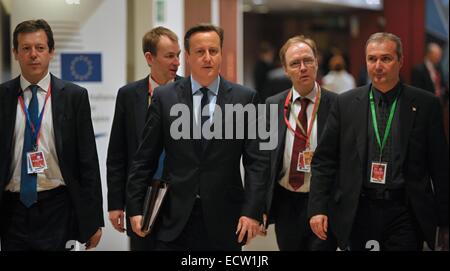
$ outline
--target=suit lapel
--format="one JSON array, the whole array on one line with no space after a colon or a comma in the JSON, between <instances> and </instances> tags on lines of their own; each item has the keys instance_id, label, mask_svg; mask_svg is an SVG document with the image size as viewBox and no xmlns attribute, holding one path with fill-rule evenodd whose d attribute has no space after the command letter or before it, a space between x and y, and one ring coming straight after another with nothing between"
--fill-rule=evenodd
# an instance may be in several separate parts
<instances>
[{"instance_id":1,"label":"suit lapel","mask_svg":"<svg viewBox=\"0 0 450 271\"><path fill-rule=\"evenodd\" d=\"M51 91L52 113L55 142L57 154L59 158L59 162L62 163L62 159L61 159L63 151L63 134L62 136L63 127L62 127L66 117L65 112L64 86L64 82L55 77L51 74Z\"/></svg>"},{"instance_id":2,"label":"suit lapel","mask_svg":"<svg viewBox=\"0 0 450 271\"><path fill-rule=\"evenodd\" d=\"M405 158L411 130L413 126L416 111L418 110L417 106L414 101L414 97L411 96L404 85L403 86L402 92L400 96L399 127L400 132L401 152L401 161L403 162Z\"/></svg>"},{"instance_id":3,"label":"suit lapel","mask_svg":"<svg viewBox=\"0 0 450 271\"><path fill-rule=\"evenodd\" d=\"M190 76L186 78L181 80L180 84L176 84L177 101L178 103L187 105L189 109L190 117L190 138L193 139L194 120L193 113L194 115L193 106L193 100L191 82ZM188 151L191 153L197 153L196 142L197 140L187 140L187 144L188 144L190 149L192 149Z\"/></svg>"},{"instance_id":4,"label":"suit lapel","mask_svg":"<svg viewBox=\"0 0 450 271\"><path fill-rule=\"evenodd\" d=\"M287 126L285 122L284 108L284 104L287 96L290 91L290 90L291 89L287 90L285 94L280 97L280 100L277 101L278 109L278 139L277 146L275 152L271 152L274 156L271 157L271 162L273 161L275 162L276 174L274 177L277 178L278 174L282 170L282 166L280 166L283 160L283 157L285 145L285 139L287 130Z\"/></svg>"},{"instance_id":5,"label":"suit lapel","mask_svg":"<svg viewBox=\"0 0 450 271\"><path fill-rule=\"evenodd\" d=\"M135 96L134 105L130 105L135 107L134 108L135 120L136 121L135 125L137 138L139 139L143 130L145 123L148 106L148 84L149 76L145 77L147 78L141 80L138 86L135 91Z\"/></svg>"},{"instance_id":6,"label":"suit lapel","mask_svg":"<svg viewBox=\"0 0 450 271\"><path fill-rule=\"evenodd\" d=\"M317 139L318 141L320 137L327 119L328 113L330 108L329 97L325 90L322 89L320 105L317 114Z\"/></svg>"},{"instance_id":7,"label":"suit lapel","mask_svg":"<svg viewBox=\"0 0 450 271\"><path fill-rule=\"evenodd\" d=\"M6 131L7 135L7 141L2 143L8 144L8 146L12 146L12 141L15 129L16 114L17 112L18 97L20 94L20 77L15 78L11 84L5 88L5 100L3 103L4 108L0 109L4 112L5 123L5 127L2 127L2 131ZM8 155L12 155L11 150L10 150Z\"/></svg>"},{"instance_id":8,"label":"suit lapel","mask_svg":"<svg viewBox=\"0 0 450 271\"><path fill-rule=\"evenodd\" d=\"M352 117L354 120L355 125L353 125L354 132L356 137L356 146L359 156L361 163L366 163L365 159L366 155L367 145L367 122L368 110L369 106L368 97L369 85L364 88L358 94L355 98L353 104L354 111L351 112L356 112Z\"/></svg>"}]
</instances>

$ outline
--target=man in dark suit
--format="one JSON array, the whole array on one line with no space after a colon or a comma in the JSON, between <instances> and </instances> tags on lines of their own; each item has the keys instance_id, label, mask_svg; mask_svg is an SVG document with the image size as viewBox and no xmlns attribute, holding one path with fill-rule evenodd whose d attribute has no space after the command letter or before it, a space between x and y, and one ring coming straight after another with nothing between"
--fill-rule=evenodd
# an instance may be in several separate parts
<instances>
[{"instance_id":1,"label":"man in dark suit","mask_svg":"<svg viewBox=\"0 0 450 271\"><path fill-rule=\"evenodd\" d=\"M60 80L49 73L48 68L54 53L54 43L52 30L45 20L30 20L18 24L13 35L13 53L21 68L21 76L0 85L0 125L2 129L0 136L0 234L2 250L65 250L67 240L76 240L86 244L87 249L95 247L100 239L103 220L101 182L94 134L87 91L79 86Z\"/></svg>"},{"instance_id":2,"label":"man in dark suit","mask_svg":"<svg viewBox=\"0 0 450 271\"><path fill-rule=\"evenodd\" d=\"M442 55L442 49L438 44L434 43L430 43L426 46L426 50L424 63L418 65L413 68L412 73L412 80L411 84L416 87L426 90L434 94L444 100L444 96L448 98L448 95L443 76L442 69L440 66Z\"/></svg>"},{"instance_id":3,"label":"man in dark suit","mask_svg":"<svg viewBox=\"0 0 450 271\"><path fill-rule=\"evenodd\" d=\"M159 226L156 231L157 249L162 250L239 250L246 235L248 243L259 231L259 221L262 217L264 205L265 190L263 176L265 157L258 151L258 139L250 139L246 132L243 139L208 139L204 132L198 138L192 139L193 131L192 126L204 128L211 124L211 118L218 117L218 109L225 113L225 105L255 105L258 101L255 91L227 81L219 75L222 56L223 32L221 28L207 24L201 24L193 27L186 32L184 40L186 59L191 71L190 77L156 89L149 111L149 115L143 134L142 142L137 151L130 173L127 189L127 203L133 229L139 235L143 236L141 225L144 196L149 179L153 176L161 150L165 149L165 154L163 179L170 183L170 187L159 217ZM170 110L182 107L188 110L187 122L181 125L191 128L187 137L177 138L172 132L177 132L172 127L179 119L171 115ZM245 170L245 189L240 175L240 162L241 156ZM255 120L245 119L245 125Z\"/></svg>"},{"instance_id":4,"label":"man in dark suit","mask_svg":"<svg viewBox=\"0 0 450 271\"><path fill-rule=\"evenodd\" d=\"M314 41L303 36L296 36L288 40L280 50L280 59L286 74L292 82L293 87L267 99L266 104L268 108L272 104L278 105L278 143L276 148L270 152L270 176L267 207L270 218L275 224L275 230L279 249L292 251L305 250L336 250L332 240L323 241L314 235L309 226L309 222L307 218L307 207L311 174L309 157L313 154L328 116L329 110L337 95L321 88L316 81L318 67L317 56L317 49Z\"/></svg>"},{"instance_id":5,"label":"man in dark suit","mask_svg":"<svg viewBox=\"0 0 450 271\"><path fill-rule=\"evenodd\" d=\"M180 48L178 42L178 38L175 33L168 29L163 27L156 27L144 35L142 43L143 51L147 63L151 69L150 75L143 79L129 84L119 89L116 104L115 114L113 122L108 150L107 163L108 201L109 218L114 228L120 232L124 232L124 216L126 193L126 182L133 157L138 147L140 138L145 124L145 119L147 111L153 91L157 87L174 81L180 78L176 74L178 68L180 64L179 60ZM154 246L154 238L148 237L142 238L134 234L129 223L129 219L127 219L127 233L130 237L130 248L132 251L147 250L151 250Z\"/></svg>"},{"instance_id":6,"label":"man in dark suit","mask_svg":"<svg viewBox=\"0 0 450 271\"><path fill-rule=\"evenodd\" d=\"M375 33L366 42L366 60L368 73L372 81L371 85L354 89L340 95L331 110L326 127L313 159L310 198L308 211L312 230L320 239L326 239L329 226L337 238L340 249L363 250L370 247L385 250L421 250L425 240L430 248L434 248L436 229L439 225L439 242L448 248L448 146L443 134L442 114L438 99L429 93L402 83L399 79L399 72L403 62L401 39L389 33ZM381 172L374 172L377 167Z\"/></svg>"}]
</instances>

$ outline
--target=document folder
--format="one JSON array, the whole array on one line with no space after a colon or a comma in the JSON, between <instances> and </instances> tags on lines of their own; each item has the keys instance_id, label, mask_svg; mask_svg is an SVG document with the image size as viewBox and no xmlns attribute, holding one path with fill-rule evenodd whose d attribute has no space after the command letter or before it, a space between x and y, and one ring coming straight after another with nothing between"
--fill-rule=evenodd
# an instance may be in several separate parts
<instances>
[{"instance_id":1,"label":"document folder","mask_svg":"<svg viewBox=\"0 0 450 271\"><path fill-rule=\"evenodd\" d=\"M154 179L150 185L148 186L146 196L144 202L144 210L141 228L144 233L149 234L153 228L161 207L165 197L166 197L169 186L166 182L162 181L163 180Z\"/></svg>"}]
</instances>

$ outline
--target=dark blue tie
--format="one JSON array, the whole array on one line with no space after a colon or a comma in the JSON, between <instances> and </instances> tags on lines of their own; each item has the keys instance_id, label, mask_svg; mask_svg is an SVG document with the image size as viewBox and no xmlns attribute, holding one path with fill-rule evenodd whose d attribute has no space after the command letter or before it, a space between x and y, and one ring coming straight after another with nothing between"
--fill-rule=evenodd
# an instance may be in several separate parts
<instances>
[{"instance_id":1,"label":"dark blue tie","mask_svg":"<svg viewBox=\"0 0 450 271\"><path fill-rule=\"evenodd\" d=\"M209 115L209 102L208 93L209 89L204 87L199 90L202 92L201 107L201 112L200 110L201 118L201 127L203 127L204 123L209 120L210 116ZM201 141L201 142L203 150L205 149L207 141L204 137L202 132ZM207 107L207 109L208 115L204 116L203 116L202 112L205 106Z\"/></svg>"},{"instance_id":2,"label":"dark blue tie","mask_svg":"<svg viewBox=\"0 0 450 271\"><path fill-rule=\"evenodd\" d=\"M20 198L23 204L28 207L37 202L37 174L28 174L27 165L27 152L33 151L33 147L36 142L33 142L32 132L31 128L27 121L24 136L23 151L22 155L21 178L20 194ZM38 85L32 85L28 88L30 88L32 95L28 108L29 115L34 127L37 127L38 121L38 116L39 106L37 96Z\"/></svg>"}]
</instances>

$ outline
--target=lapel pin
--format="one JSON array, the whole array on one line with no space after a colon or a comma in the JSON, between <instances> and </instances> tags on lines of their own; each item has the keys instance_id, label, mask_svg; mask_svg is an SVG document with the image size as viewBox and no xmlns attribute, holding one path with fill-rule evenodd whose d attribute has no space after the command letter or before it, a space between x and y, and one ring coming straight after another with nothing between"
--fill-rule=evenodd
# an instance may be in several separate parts
<instances>
[{"instance_id":1,"label":"lapel pin","mask_svg":"<svg viewBox=\"0 0 450 271\"><path fill-rule=\"evenodd\" d=\"M417 110L417 109L414 105L412 108L413 113L414 112L418 111Z\"/></svg>"}]
</instances>

